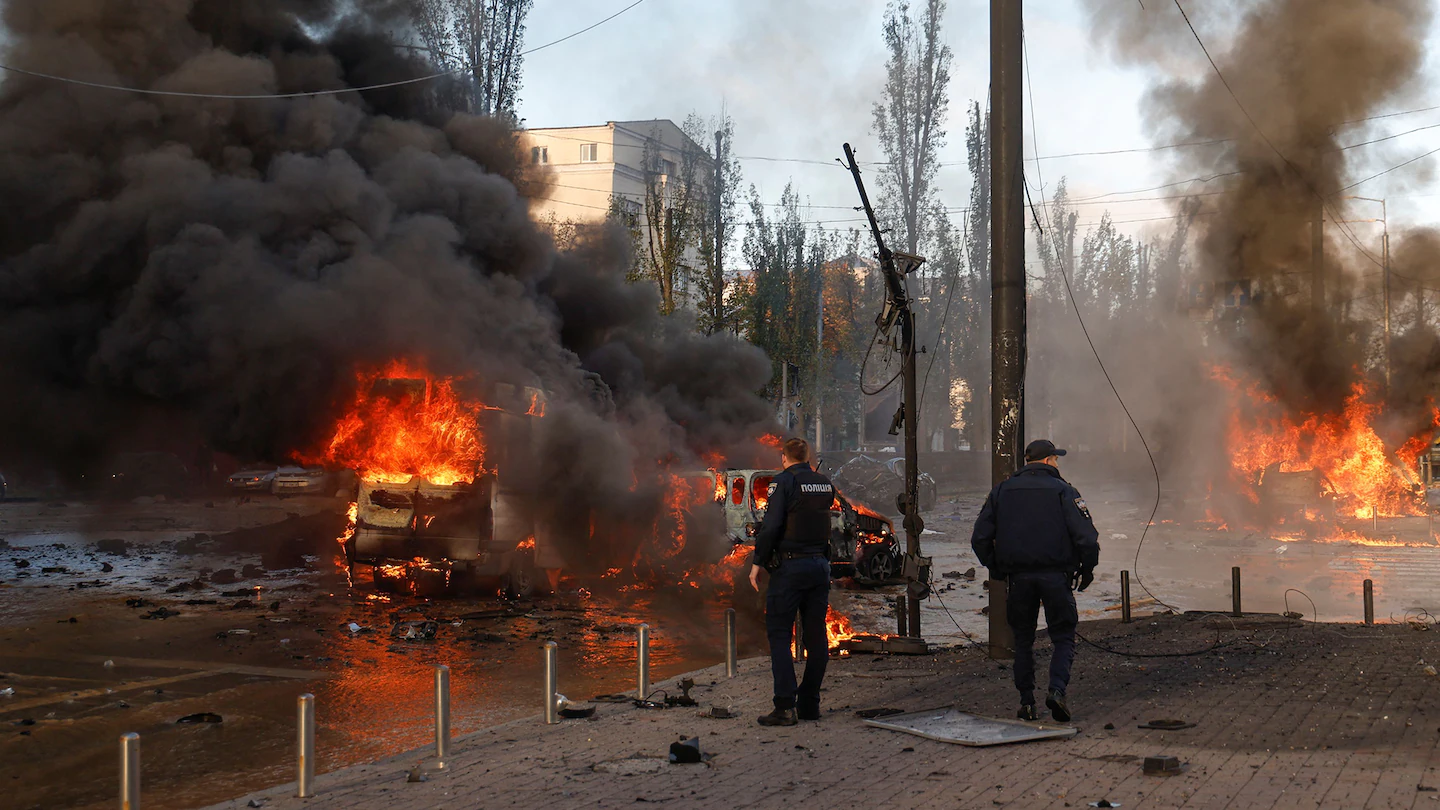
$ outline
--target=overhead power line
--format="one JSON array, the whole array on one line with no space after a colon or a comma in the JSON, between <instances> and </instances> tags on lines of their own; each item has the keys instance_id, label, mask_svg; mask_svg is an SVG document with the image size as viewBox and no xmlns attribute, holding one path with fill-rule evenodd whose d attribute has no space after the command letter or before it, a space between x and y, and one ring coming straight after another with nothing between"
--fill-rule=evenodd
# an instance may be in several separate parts
<instances>
[{"instance_id":1,"label":"overhead power line","mask_svg":"<svg viewBox=\"0 0 1440 810\"><path fill-rule=\"evenodd\" d=\"M373 91L427 82L459 73L467 69L463 67L413 78L364 86L285 93L229 94L163 90L131 87L83 80L35 71L8 65L0 64L0 70L62 83L99 89L157 96L228 100L255 100L300 98L337 95L344 93ZM521 56L532 54L586 33L618 17L641 4L645 0L636 0L629 5L617 12L585 28L560 38L521 52Z\"/></svg>"}]
</instances>

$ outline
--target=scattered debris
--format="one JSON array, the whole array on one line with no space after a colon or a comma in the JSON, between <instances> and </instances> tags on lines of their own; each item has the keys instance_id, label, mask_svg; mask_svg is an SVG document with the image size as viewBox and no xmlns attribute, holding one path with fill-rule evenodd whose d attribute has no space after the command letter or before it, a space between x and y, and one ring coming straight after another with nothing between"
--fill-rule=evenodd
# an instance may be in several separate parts
<instances>
[{"instance_id":1,"label":"scattered debris","mask_svg":"<svg viewBox=\"0 0 1440 810\"><path fill-rule=\"evenodd\" d=\"M859 710L855 711L855 716L860 718L867 719L890 716L904 713L904 709L890 708L875 708Z\"/></svg>"},{"instance_id":2,"label":"scattered debris","mask_svg":"<svg viewBox=\"0 0 1440 810\"><path fill-rule=\"evenodd\" d=\"M215 584L226 585L233 584L241 580L237 577L235 569L220 569L211 574L210 581Z\"/></svg>"},{"instance_id":3,"label":"scattered debris","mask_svg":"<svg viewBox=\"0 0 1440 810\"><path fill-rule=\"evenodd\" d=\"M1176 719L1160 719L1150 721L1136 727L1141 729L1170 731L1194 728L1196 724Z\"/></svg>"},{"instance_id":4,"label":"scattered debris","mask_svg":"<svg viewBox=\"0 0 1440 810\"><path fill-rule=\"evenodd\" d=\"M266 573L264 568L258 565L252 564L247 564L243 566L241 573L242 578L250 579L263 577Z\"/></svg>"},{"instance_id":5,"label":"scattered debris","mask_svg":"<svg viewBox=\"0 0 1440 810\"><path fill-rule=\"evenodd\" d=\"M428 781L428 776L423 772L422 763L417 763L408 773L406 783L419 783Z\"/></svg>"},{"instance_id":6,"label":"scattered debris","mask_svg":"<svg viewBox=\"0 0 1440 810\"><path fill-rule=\"evenodd\" d=\"M11 687L7 687L0 690L0 697L11 697L15 695L15 690Z\"/></svg>"},{"instance_id":7,"label":"scattered debris","mask_svg":"<svg viewBox=\"0 0 1440 810\"><path fill-rule=\"evenodd\" d=\"M250 635L252 631L245 629L233 629L228 631L227 635L238 636Z\"/></svg>"},{"instance_id":8,"label":"scattered debris","mask_svg":"<svg viewBox=\"0 0 1440 810\"><path fill-rule=\"evenodd\" d=\"M712 719L735 719L738 715L733 712L727 707L714 705L704 712L700 713L700 716Z\"/></svg>"},{"instance_id":9,"label":"scattered debris","mask_svg":"<svg viewBox=\"0 0 1440 810\"><path fill-rule=\"evenodd\" d=\"M362 626L354 622L350 622L342 625L342 629L346 629L352 634L358 634L364 632L373 632L370 628Z\"/></svg>"},{"instance_id":10,"label":"scattered debris","mask_svg":"<svg viewBox=\"0 0 1440 810\"><path fill-rule=\"evenodd\" d=\"M706 761L700 750L698 737L694 738L684 738L680 741L672 743L669 748L669 762L676 764L698 764Z\"/></svg>"},{"instance_id":11,"label":"scattered debris","mask_svg":"<svg viewBox=\"0 0 1440 810\"><path fill-rule=\"evenodd\" d=\"M50 566L48 567L42 567L41 572L43 574L49 574L53 573L60 574L65 574L70 572L64 566Z\"/></svg>"},{"instance_id":12,"label":"scattered debris","mask_svg":"<svg viewBox=\"0 0 1440 810\"><path fill-rule=\"evenodd\" d=\"M138 598L130 598L125 600L126 607L134 609L134 608L147 607L152 604L146 599L136 597Z\"/></svg>"},{"instance_id":13,"label":"scattered debris","mask_svg":"<svg viewBox=\"0 0 1440 810\"><path fill-rule=\"evenodd\" d=\"M559 709L558 713L561 718L568 719L587 719L595 715L596 707L592 706L579 708L567 705Z\"/></svg>"},{"instance_id":14,"label":"scattered debris","mask_svg":"<svg viewBox=\"0 0 1440 810\"><path fill-rule=\"evenodd\" d=\"M665 695L664 701L667 706L694 707L699 705L690 694L690 690L694 688L695 684L693 679L687 678L678 683L678 687L683 693L678 696Z\"/></svg>"},{"instance_id":15,"label":"scattered debris","mask_svg":"<svg viewBox=\"0 0 1440 810\"><path fill-rule=\"evenodd\" d=\"M1417 663L1417 664L1425 675L1433 676L1437 676L1437 670L1435 666L1428 664L1421 658Z\"/></svg>"},{"instance_id":16,"label":"scattered debris","mask_svg":"<svg viewBox=\"0 0 1440 810\"><path fill-rule=\"evenodd\" d=\"M102 563L102 573L109 573L114 571L114 567L110 562Z\"/></svg>"},{"instance_id":17,"label":"scattered debris","mask_svg":"<svg viewBox=\"0 0 1440 810\"><path fill-rule=\"evenodd\" d=\"M390 632L390 638L411 641L425 641L434 640L438 632L439 626L438 622L427 620L408 620L397 622L393 625Z\"/></svg>"},{"instance_id":18,"label":"scattered debris","mask_svg":"<svg viewBox=\"0 0 1440 810\"><path fill-rule=\"evenodd\" d=\"M180 593L193 590L199 590L205 588L205 584L198 579L190 581L183 582L166 589L166 593L172 594L176 593Z\"/></svg>"},{"instance_id":19,"label":"scattered debris","mask_svg":"<svg viewBox=\"0 0 1440 810\"><path fill-rule=\"evenodd\" d=\"M107 669L112 669L116 666L113 660L108 659L103 663L103 667Z\"/></svg>"},{"instance_id":20,"label":"scattered debris","mask_svg":"<svg viewBox=\"0 0 1440 810\"><path fill-rule=\"evenodd\" d=\"M1116 726L1112 723L1106 723L1103 727L1104 730L1115 730Z\"/></svg>"},{"instance_id":21,"label":"scattered debris","mask_svg":"<svg viewBox=\"0 0 1440 810\"><path fill-rule=\"evenodd\" d=\"M176 720L176 724L218 724L223 722L221 715L209 712L202 712L186 715Z\"/></svg>"},{"instance_id":22,"label":"scattered debris","mask_svg":"<svg viewBox=\"0 0 1440 810\"><path fill-rule=\"evenodd\" d=\"M1117 808L1121 807L1121 804L1117 802L1111 802L1105 799L1100 800L1089 804L1090 807L1101 808Z\"/></svg>"},{"instance_id":23,"label":"scattered debris","mask_svg":"<svg viewBox=\"0 0 1440 810\"><path fill-rule=\"evenodd\" d=\"M180 611L167 608L162 606L147 614L141 615L141 619L152 620L158 619L161 620L180 615Z\"/></svg>"},{"instance_id":24,"label":"scattered debris","mask_svg":"<svg viewBox=\"0 0 1440 810\"><path fill-rule=\"evenodd\" d=\"M1182 772L1181 762L1175 756L1146 756L1143 763L1143 773L1150 775L1175 775Z\"/></svg>"},{"instance_id":25,"label":"scattered debris","mask_svg":"<svg viewBox=\"0 0 1440 810\"><path fill-rule=\"evenodd\" d=\"M247 804L248 807L253 808L260 808L264 806L266 800L260 799L251 799Z\"/></svg>"},{"instance_id":26,"label":"scattered debris","mask_svg":"<svg viewBox=\"0 0 1440 810\"><path fill-rule=\"evenodd\" d=\"M22 559L13 559L12 562L15 567L19 569L29 568L31 564L28 560Z\"/></svg>"}]
</instances>

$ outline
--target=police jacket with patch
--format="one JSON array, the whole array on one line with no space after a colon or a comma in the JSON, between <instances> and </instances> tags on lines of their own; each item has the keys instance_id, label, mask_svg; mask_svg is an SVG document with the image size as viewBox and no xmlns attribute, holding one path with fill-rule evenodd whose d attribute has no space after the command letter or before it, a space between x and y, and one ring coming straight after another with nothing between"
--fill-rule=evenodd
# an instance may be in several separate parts
<instances>
[{"instance_id":1,"label":"police jacket with patch","mask_svg":"<svg viewBox=\"0 0 1440 810\"><path fill-rule=\"evenodd\" d=\"M1098 563L1099 551L1098 534L1080 493L1062 478L1055 467L1038 462L1028 464L993 489L977 518L972 537L972 546L980 562L997 578L1014 573L1051 571L1071 573L1094 568Z\"/></svg>"},{"instance_id":2,"label":"police jacket with patch","mask_svg":"<svg viewBox=\"0 0 1440 810\"><path fill-rule=\"evenodd\" d=\"M831 510L835 497L834 484L825 476L812 470L807 462L790 466L775 476L770 486L766 511L755 540L754 564L764 567L778 554L787 553L824 555L828 553L831 527Z\"/></svg>"}]
</instances>

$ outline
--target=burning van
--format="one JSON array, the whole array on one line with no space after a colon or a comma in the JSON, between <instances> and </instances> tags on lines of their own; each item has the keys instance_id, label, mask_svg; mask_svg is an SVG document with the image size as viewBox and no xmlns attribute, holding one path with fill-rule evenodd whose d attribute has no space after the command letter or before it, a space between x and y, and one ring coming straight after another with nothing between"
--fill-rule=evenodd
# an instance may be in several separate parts
<instances>
[{"instance_id":1,"label":"burning van","mask_svg":"<svg viewBox=\"0 0 1440 810\"><path fill-rule=\"evenodd\" d=\"M561 563L542 522L534 519L521 487L502 473L509 460L532 449L534 420L543 415L545 396L538 388L492 385L482 398L457 393L455 380L431 377L398 364L362 381L354 407L338 427L330 447L330 458L350 461L360 478L348 534L341 538L349 565L368 564L378 589L433 593L461 586L495 587L518 598L557 585Z\"/></svg>"},{"instance_id":2,"label":"burning van","mask_svg":"<svg viewBox=\"0 0 1440 810\"><path fill-rule=\"evenodd\" d=\"M831 537L829 557L834 577L856 577L864 580L889 581L899 574L902 555L891 521L861 505L851 503L838 490L831 512ZM770 485L779 470L729 469L716 471L716 498L724 507L727 533L735 544L753 545L755 533L765 514Z\"/></svg>"}]
</instances>

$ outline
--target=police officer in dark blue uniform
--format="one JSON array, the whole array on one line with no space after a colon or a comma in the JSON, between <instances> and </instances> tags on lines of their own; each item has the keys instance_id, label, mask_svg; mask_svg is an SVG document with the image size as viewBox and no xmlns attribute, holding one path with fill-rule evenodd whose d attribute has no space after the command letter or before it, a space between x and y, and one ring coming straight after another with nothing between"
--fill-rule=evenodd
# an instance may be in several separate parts
<instances>
[{"instance_id":1,"label":"police officer in dark blue uniform","mask_svg":"<svg viewBox=\"0 0 1440 810\"><path fill-rule=\"evenodd\" d=\"M1099 556L1098 534L1081 494L1060 476L1057 458L1067 454L1048 440L1033 440L1025 450L1025 466L995 487L986 500L973 530L972 547L982 565L989 569L991 580L1008 580L1007 620L1014 634L1014 683L1021 697L1020 719L1036 721L1033 645L1040 607L1044 607L1048 632L1053 645L1046 703L1056 721L1065 722L1071 718L1066 695L1075 649L1075 634L1078 618L1072 588L1082 591L1092 583Z\"/></svg>"},{"instance_id":2,"label":"police officer in dark blue uniform","mask_svg":"<svg viewBox=\"0 0 1440 810\"><path fill-rule=\"evenodd\" d=\"M794 726L798 719L818 720L821 688L828 661L826 619L830 581L829 542L831 530L831 509L836 493L830 479L810 469L808 442L794 437L782 447L784 469L770 484L767 510L756 536L750 581L758 592L761 568L771 572L766 598L766 627L771 653L774 688L774 711L757 719L764 726ZM797 610L800 617L806 660L804 678L797 687L791 648Z\"/></svg>"}]
</instances>

